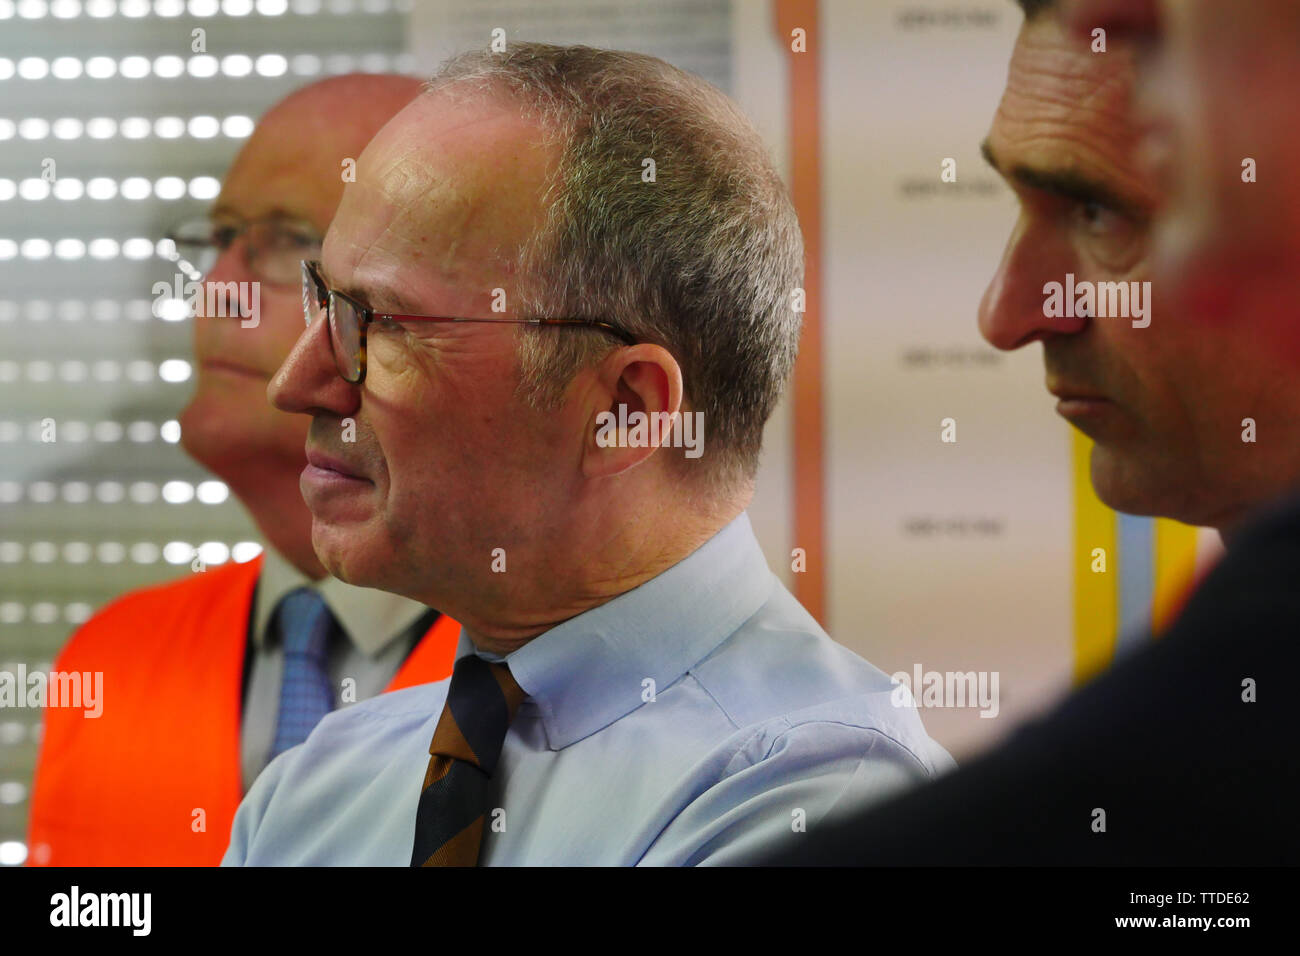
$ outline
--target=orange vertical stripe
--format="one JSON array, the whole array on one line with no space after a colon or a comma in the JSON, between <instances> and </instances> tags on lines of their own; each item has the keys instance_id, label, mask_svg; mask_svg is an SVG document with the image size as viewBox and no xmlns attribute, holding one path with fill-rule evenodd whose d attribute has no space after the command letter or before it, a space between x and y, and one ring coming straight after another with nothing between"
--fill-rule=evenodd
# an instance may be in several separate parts
<instances>
[{"instance_id":1,"label":"orange vertical stripe","mask_svg":"<svg viewBox=\"0 0 1300 956\"><path fill-rule=\"evenodd\" d=\"M806 550L807 570L794 575L794 595L821 624L826 627L826 573L823 377L823 348L821 318L821 161L819 39L819 0L774 0L777 41L787 58L788 112L792 199L801 225L805 248L805 281L806 303L799 356L793 372L792 391L794 430L793 440L794 546ZM806 37L806 52L792 51L792 30L802 29Z\"/></svg>"}]
</instances>

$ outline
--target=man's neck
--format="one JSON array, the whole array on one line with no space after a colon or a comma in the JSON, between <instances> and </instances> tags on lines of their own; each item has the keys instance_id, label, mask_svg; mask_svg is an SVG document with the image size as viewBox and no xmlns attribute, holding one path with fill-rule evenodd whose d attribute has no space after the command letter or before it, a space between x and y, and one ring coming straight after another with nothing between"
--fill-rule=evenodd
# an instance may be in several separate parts
<instances>
[{"instance_id":1,"label":"man's neck","mask_svg":"<svg viewBox=\"0 0 1300 956\"><path fill-rule=\"evenodd\" d=\"M545 563L549 573L530 582L505 601L502 618L461 623L476 649L505 657L552 628L604 604L644 584L690 556L744 510L742 504L733 509L677 528L669 538L659 535L657 522L646 523L653 531L641 537L625 534L599 548L568 547L567 551L576 557L568 564L572 573L563 572L555 560ZM560 594L568 597L562 604L555 601ZM527 611L521 605L534 605L538 609Z\"/></svg>"}]
</instances>

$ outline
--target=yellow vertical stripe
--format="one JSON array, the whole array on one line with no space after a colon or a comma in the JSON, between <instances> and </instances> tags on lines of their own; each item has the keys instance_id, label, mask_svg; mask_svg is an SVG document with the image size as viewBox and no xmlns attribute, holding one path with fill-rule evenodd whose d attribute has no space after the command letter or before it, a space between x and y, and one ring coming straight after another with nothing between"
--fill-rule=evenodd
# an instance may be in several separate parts
<instances>
[{"instance_id":1,"label":"yellow vertical stripe","mask_svg":"<svg viewBox=\"0 0 1300 956\"><path fill-rule=\"evenodd\" d=\"M1098 499L1093 489L1090 474L1091 439L1071 428L1074 508L1073 573L1074 589L1074 678L1077 685L1106 667L1114 656L1117 628L1118 604L1118 577L1117 530L1115 513ZM1106 572L1094 572L1094 549L1104 549Z\"/></svg>"},{"instance_id":2,"label":"yellow vertical stripe","mask_svg":"<svg viewBox=\"0 0 1300 956\"><path fill-rule=\"evenodd\" d=\"M1165 629L1194 578L1198 529L1169 519L1156 519L1155 530L1155 583L1152 611L1153 630L1158 634Z\"/></svg>"}]
</instances>

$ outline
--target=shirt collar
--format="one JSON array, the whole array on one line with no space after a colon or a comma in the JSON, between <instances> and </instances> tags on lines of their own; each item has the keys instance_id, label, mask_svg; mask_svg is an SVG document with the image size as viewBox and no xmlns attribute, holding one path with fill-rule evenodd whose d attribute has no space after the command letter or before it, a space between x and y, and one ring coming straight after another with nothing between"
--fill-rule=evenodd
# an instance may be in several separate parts
<instances>
[{"instance_id":1,"label":"shirt collar","mask_svg":"<svg viewBox=\"0 0 1300 956\"><path fill-rule=\"evenodd\" d=\"M318 592L345 631L354 647L368 656L374 656L414 624L419 617L430 610L425 605L397 595L375 589L356 587L331 576L314 583L273 549L266 547L259 581L254 620L253 638L255 647L261 648L266 642L272 616L281 599L298 587L308 587Z\"/></svg>"},{"instance_id":2,"label":"shirt collar","mask_svg":"<svg viewBox=\"0 0 1300 956\"><path fill-rule=\"evenodd\" d=\"M692 554L642 585L545 632L505 658L514 678L528 695L519 712L535 709L541 715L551 750L559 750L611 724L648 701L651 686L656 694L664 691L730 636L769 599L775 580L755 538L747 514L740 514ZM463 631L456 659L476 651Z\"/></svg>"}]
</instances>

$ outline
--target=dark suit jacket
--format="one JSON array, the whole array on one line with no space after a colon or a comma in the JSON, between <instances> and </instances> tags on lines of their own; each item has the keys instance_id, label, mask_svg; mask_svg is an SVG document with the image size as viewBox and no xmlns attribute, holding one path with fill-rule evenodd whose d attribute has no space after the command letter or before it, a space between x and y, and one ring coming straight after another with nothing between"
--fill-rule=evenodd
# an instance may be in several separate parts
<instances>
[{"instance_id":1,"label":"dark suit jacket","mask_svg":"<svg viewBox=\"0 0 1300 956\"><path fill-rule=\"evenodd\" d=\"M779 865L934 864L1104 864L1211 865L1300 863L1300 553L1300 503L1299 499L1270 512L1244 532L1192 596L1171 629L1071 695L1053 713L1019 731L1002 746L936 782L893 799L854 818L798 834L768 862ZM1105 832L1092 829L1096 808L1105 810ZM1247 680L1254 683L1255 703L1243 701Z\"/></svg>"}]
</instances>

